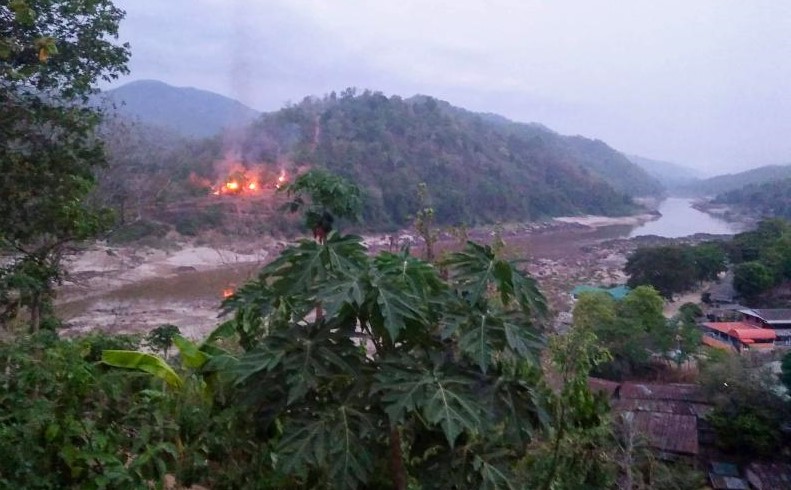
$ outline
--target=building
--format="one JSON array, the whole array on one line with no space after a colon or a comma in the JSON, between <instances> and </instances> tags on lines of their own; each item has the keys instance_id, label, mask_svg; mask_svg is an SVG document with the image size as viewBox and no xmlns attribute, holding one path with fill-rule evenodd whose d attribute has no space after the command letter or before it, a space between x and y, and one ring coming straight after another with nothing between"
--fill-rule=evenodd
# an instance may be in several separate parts
<instances>
[{"instance_id":1,"label":"building","mask_svg":"<svg viewBox=\"0 0 791 490\"><path fill-rule=\"evenodd\" d=\"M773 329L762 328L754 324L744 321L740 322L707 322L700 325L703 333L702 342L712 347L741 352L748 350L770 350L774 348L777 335Z\"/></svg>"},{"instance_id":2,"label":"building","mask_svg":"<svg viewBox=\"0 0 791 490\"><path fill-rule=\"evenodd\" d=\"M574 300L578 299L580 294L588 292L601 292L606 293L613 297L617 301L622 300L631 290L628 286L620 285L607 288L606 287L602 287L586 285L578 285L571 291L571 295Z\"/></svg>"},{"instance_id":3,"label":"building","mask_svg":"<svg viewBox=\"0 0 791 490\"><path fill-rule=\"evenodd\" d=\"M739 310L743 317L745 323L761 328L773 330L777 337L775 344L785 346L791 346L791 309L752 309L746 308Z\"/></svg>"},{"instance_id":4,"label":"building","mask_svg":"<svg viewBox=\"0 0 791 490\"><path fill-rule=\"evenodd\" d=\"M697 385L672 383L668 384L657 384L625 382L621 383L597 378L589 378L588 384L592 391L608 394L614 412L620 414L628 414L637 432L643 435L661 459L684 460L695 464L699 452L698 421L711 410Z\"/></svg>"}]
</instances>

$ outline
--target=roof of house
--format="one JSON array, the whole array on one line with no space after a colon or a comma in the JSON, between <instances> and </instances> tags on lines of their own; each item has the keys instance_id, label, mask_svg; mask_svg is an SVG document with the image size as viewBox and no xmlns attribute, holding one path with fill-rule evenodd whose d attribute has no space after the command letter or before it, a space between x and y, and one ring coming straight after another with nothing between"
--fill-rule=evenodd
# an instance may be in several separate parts
<instances>
[{"instance_id":1,"label":"roof of house","mask_svg":"<svg viewBox=\"0 0 791 490\"><path fill-rule=\"evenodd\" d=\"M572 296L577 297L582 293L591 292L603 292L611 295L614 299L619 300L623 299L631 290L628 286L620 285L608 288L588 285L579 285L574 287L571 292Z\"/></svg>"},{"instance_id":2,"label":"roof of house","mask_svg":"<svg viewBox=\"0 0 791 490\"><path fill-rule=\"evenodd\" d=\"M746 469L745 474L748 480L753 487L758 490L791 490L791 464L783 463L751 463Z\"/></svg>"},{"instance_id":3,"label":"roof of house","mask_svg":"<svg viewBox=\"0 0 791 490\"><path fill-rule=\"evenodd\" d=\"M751 309L748 308L739 310L740 313L758 318L763 321L770 324L777 323L791 323L791 309Z\"/></svg>"},{"instance_id":4,"label":"roof of house","mask_svg":"<svg viewBox=\"0 0 791 490\"><path fill-rule=\"evenodd\" d=\"M696 402L702 402L706 399L701 392L699 386L695 384L672 383L658 384L625 382L621 384L620 397L626 399L658 400L669 401Z\"/></svg>"},{"instance_id":5,"label":"roof of house","mask_svg":"<svg viewBox=\"0 0 791 490\"><path fill-rule=\"evenodd\" d=\"M775 340L777 336L774 330L770 329L757 327L744 322L708 322L702 324L707 328L720 332L737 339L743 343L750 344L758 340Z\"/></svg>"},{"instance_id":6,"label":"roof of house","mask_svg":"<svg viewBox=\"0 0 791 490\"><path fill-rule=\"evenodd\" d=\"M632 412L634 416L634 423L636 430L646 436L651 446L664 451L676 453L694 455L698 454L699 450L697 423L697 417L692 415L684 415L656 412Z\"/></svg>"},{"instance_id":7,"label":"roof of house","mask_svg":"<svg viewBox=\"0 0 791 490\"><path fill-rule=\"evenodd\" d=\"M625 399L621 399L612 401L613 408L620 411L632 411L636 412L641 411L667 413L682 415L690 415L702 417L709 413L712 409L712 406L706 404L683 401L642 399Z\"/></svg>"},{"instance_id":8,"label":"roof of house","mask_svg":"<svg viewBox=\"0 0 791 490\"><path fill-rule=\"evenodd\" d=\"M736 351L735 347L728 343L719 340L707 335L703 335L701 339L702 343L711 347L732 351Z\"/></svg>"}]
</instances>

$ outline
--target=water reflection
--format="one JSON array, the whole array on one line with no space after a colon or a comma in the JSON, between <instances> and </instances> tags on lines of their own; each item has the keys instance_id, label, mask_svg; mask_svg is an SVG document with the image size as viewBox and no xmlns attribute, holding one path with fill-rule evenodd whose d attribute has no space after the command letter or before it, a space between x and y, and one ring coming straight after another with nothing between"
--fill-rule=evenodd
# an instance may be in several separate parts
<instances>
[{"instance_id":1,"label":"water reflection","mask_svg":"<svg viewBox=\"0 0 791 490\"><path fill-rule=\"evenodd\" d=\"M717 234L731 234L739 232L736 225L713 217L692 207L693 200L684 198L669 198L661 203L658 210L663 215L658 219L644 224L633 229L627 236L632 237L652 235L670 238L684 237L698 233Z\"/></svg>"}]
</instances>

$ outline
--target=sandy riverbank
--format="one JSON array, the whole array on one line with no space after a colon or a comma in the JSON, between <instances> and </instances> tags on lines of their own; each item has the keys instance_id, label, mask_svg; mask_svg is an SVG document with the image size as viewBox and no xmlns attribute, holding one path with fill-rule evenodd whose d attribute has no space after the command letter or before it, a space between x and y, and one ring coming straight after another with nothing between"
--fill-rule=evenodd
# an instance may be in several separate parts
<instances>
[{"instance_id":1,"label":"sandy riverbank","mask_svg":"<svg viewBox=\"0 0 791 490\"><path fill-rule=\"evenodd\" d=\"M581 216L563 217L555 218L554 221L561 223L581 225L594 228L598 227L613 226L638 226L647 222L658 219L660 215L646 213L646 214L618 217L599 216L593 215Z\"/></svg>"}]
</instances>

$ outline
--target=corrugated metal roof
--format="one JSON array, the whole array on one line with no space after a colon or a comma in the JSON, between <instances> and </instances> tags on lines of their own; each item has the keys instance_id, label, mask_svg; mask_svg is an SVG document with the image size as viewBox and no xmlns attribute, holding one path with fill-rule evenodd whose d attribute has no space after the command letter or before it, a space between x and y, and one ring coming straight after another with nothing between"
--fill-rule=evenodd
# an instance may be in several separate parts
<instances>
[{"instance_id":1,"label":"corrugated metal roof","mask_svg":"<svg viewBox=\"0 0 791 490\"><path fill-rule=\"evenodd\" d=\"M745 474L751 485L757 490L791 490L791 464L779 463L770 463L766 464L752 463L746 469Z\"/></svg>"},{"instance_id":2,"label":"corrugated metal roof","mask_svg":"<svg viewBox=\"0 0 791 490\"><path fill-rule=\"evenodd\" d=\"M626 382L621 384L620 397L626 399L626 398L637 399L649 399L669 401L700 402L705 402L705 398L697 385L693 384L672 383L664 384L655 384Z\"/></svg>"},{"instance_id":3,"label":"corrugated metal roof","mask_svg":"<svg viewBox=\"0 0 791 490\"><path fill-rule=\"evenodd\" d=\"M754 326L744 322L709 322L702 324L706 327L736 338L741 341L750 340L772 340L776 339L776 334L773 329L761 328Z\"/></svg>"},{"instance_id":4,"label":"corrugated metal roof","mask_svg":"<svg viewBox=\"0 0 791 490\"><path fill-rule=\"evenodd\" d=\"M710 472L709 476L713 490L749 490L748 482L743 479L737 477L716 475Z\"/></svg>"},{"instance_id":5,"label":"corrugated metal roof","mask_svg":"<svg viewBox=\"0 0 791 490\"><path fill-rule=\"evenodd\" d=\"M572 296L577 297L581 294L587 292L603 292L611 295L614 299L619 300L623 299L631 290L628 286L622 285L609 288L586 285L577 285L571 292Z\"/></svg>"},{"instance_id":6,"label":"corrugated metal roof","mask_svg":"<svg viewBox=\"0 0 791 490\"><path fill-rule=\"evenodd\" d=\"M651 446L664 451L680 454L695 455L699 452L697 425L697 417L690 415L681 415L669 413L651 412L639 412L634 412L634 422L636 430L645 435Z\"/></svg>"},{"instance_id":7,"label":"corrugated metal roof","mask_svg":"<svg viewBox=\"0 0 791 490\"><path fill-rule=\"evenodd\" d=\"M614 409L621 411L643 411L697 416L702 417L711 411L712 407L705 404L682 401L654 400L648 399L622 399L613 401L612 405Z\"/></svg>"},{"instance_id":8,"label":"corrugated metal roof","mask_svg":"<svg viewBox=\"0 0 791 490\"><path fill-rule=\"evenodd\" d=\"M768 323L787 323L791 322L791 309L744 309L738 311L746 315L757 317Z\"/></svg>"}]
</instances>

